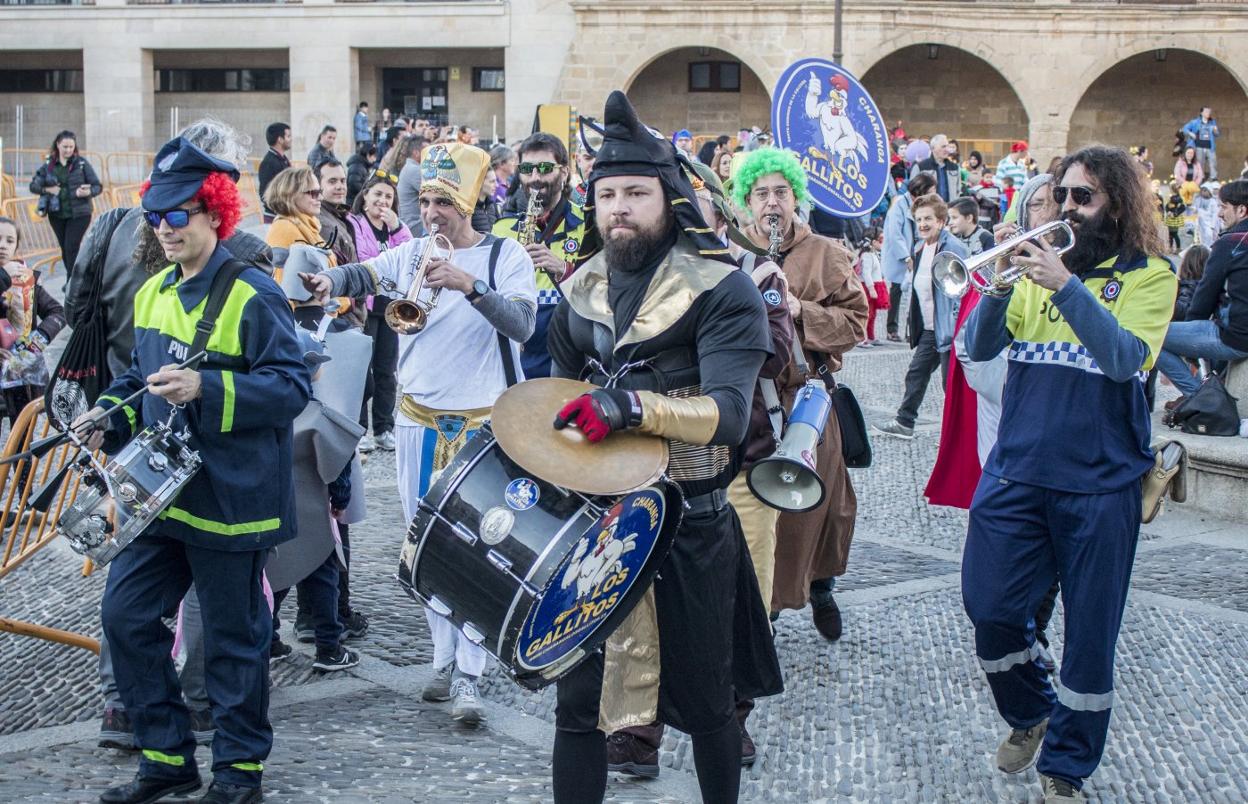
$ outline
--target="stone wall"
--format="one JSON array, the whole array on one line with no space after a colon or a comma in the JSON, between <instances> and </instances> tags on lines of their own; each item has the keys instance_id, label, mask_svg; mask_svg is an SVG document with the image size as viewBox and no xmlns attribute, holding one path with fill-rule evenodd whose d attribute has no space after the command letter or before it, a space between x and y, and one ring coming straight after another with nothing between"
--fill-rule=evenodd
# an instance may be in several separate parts
<instances>
[{"instance_id":1,"label":"stone wall","mask_svg":"<svg viewBox=\"0 0 1248 804\"><path fill-rule=\"evenodd\" d=\"M79 149L89 149L85 128L85 108L83 92L71 93L0 93L0 134L6 150L17 148L17 105L23 106L23 148L47 152L58 131L68 129L78 134ZM0 65L5 69L82 69L82 52L74 51L19 52L13 51L0 54ZM25 176L17 176L19 184L28 181L36 166L31 157L24 156L20 162L7 155L4 159L5 172L20 170Z\"/></svg>"},{"instance_id":2,"label":"stone wall","mask_svg":"<svg viewBox=\"0 0 1248 804\"><path fill-rule=\"evenodd\" d=\"M899 119L909 136L944 134L959 140L1025 140L1028 130L1028 116L1017 95L1000 73L982 59L957 48L937 46L935 59L930 59L927 45L916 45L896 51L873 66L861 79L891 128Z\"/></svg>"},{"instance_id":3,"label":"stone wall","mask_svg":"<svg viewBox=\"0 0 1248 804\"><path fill-rule=\"evenodd\" d=\"M1248 153L1248 97L1234 77L1210 58L1189 51L1169 50L1164 61L1158 61L1152 53L1141 54L1122 62L1101 75L1081 98L1071 120L1069 146L1071 150L1094 141L1124 146L1143 144L1148 146L1155 166L1154 177L1165 181L1172 172L1175 160L1171 155L1175 132L1197 114L1201 105L1212 106L1222 134L1218 141L1219 173L1222 178L1236 178L1243 167L1243 159Z\"/></svg>"},{"instance_id":4,"label":"stone wall","mask_svg":"<svg viewBox=\"0 0 1248 804\"><path fill-rule=\"evenodd\" d=\"M496 123L499 136L503 137L506 131L505 108L505 92L477 92L472 89L473 67L504 68L504 51L500 48L483 49L447 48L443 49L360 49L360 99L370 103L370 117L375 120L384 106L383 68L458 68L459 78L448 76L448 92L447 107L450 122L457 125L466 125L480 129L483 139L490 139ZM402 110L392 110L396 115ZM509 83L512 76L505 76Z\"/></svg>"},{"instance_id":5,"label":"stone wall","mask_svg":"<svg viewBox=\"0 0 1248 804\"><path fill-rule=\"evenodd\" d=\"M740 92L688 92L689 63L704 61L739 61L732 53L708 48L702 56L697 48L687 48L664 55L643 69L627 91L641 118L649 125L667 133L686 127L695 134L733 134L743 125L768 127L770 115L770 95L757 76L746 65L741 66ZM600 117L600 110L594 110L587 113Z\"/></svg>"}]
</instances>

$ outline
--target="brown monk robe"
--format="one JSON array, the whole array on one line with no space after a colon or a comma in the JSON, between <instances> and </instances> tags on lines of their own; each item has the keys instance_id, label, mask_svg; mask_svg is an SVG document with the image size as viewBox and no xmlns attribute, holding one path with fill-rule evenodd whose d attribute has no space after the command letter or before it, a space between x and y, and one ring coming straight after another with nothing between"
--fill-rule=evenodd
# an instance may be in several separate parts
<instances>
[{"instance_id":1,"label":"brown monk robe","mask_svg":"<svg viewBox=\"0 0 1248 804\"><path fill-rule=\"evenodd\" d=\"M796 328L812 373L824 362L830 371L840 370L843 354L864 339L869 306L863 288L853 269L851 253L838 242L814 233L807 224L797 220L781 244L781 263L789 285L789 292L801 302ZM778 523L771 611L803 608L808 603L811 581L839 576L845 573L856 518L857 500L842 454L838 424L833 411L816 454L818 470L828 492L821 506L802 514L782 513ZM792 363L777 381L786 410L790 409L797 390L806 380ZM746 231L753 242L763 247L768 245L769 230L754 223Z\"/></svg>"}]
</instances>

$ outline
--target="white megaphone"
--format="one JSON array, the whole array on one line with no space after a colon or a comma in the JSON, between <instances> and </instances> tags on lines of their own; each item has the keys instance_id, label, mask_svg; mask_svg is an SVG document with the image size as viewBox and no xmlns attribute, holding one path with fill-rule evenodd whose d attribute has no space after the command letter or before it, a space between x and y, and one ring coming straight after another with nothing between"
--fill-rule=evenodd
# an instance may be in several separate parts
<instances>
[{"instance_id":1,"label":"white megaphone","mask_svg":"<svg viewBox=\"0 0 1248 804\"><path fill-rule=\"evenodd\" d=\"M754 465L747 474L747 483L752 493L767 505L785 512L802 512L812 510L822 503L826 492L824 484L817 472L815 452L830 414L831 399L822 380L812 379L797 393L782 441L775 453Z\"/></svg>"}]
</instances>

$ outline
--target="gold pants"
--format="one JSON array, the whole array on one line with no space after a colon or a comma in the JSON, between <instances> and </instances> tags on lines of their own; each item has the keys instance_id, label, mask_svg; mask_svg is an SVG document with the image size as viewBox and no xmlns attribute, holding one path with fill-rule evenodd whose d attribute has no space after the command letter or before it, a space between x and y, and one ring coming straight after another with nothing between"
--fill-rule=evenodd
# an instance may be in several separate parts
<instances>
[{"instance_id":1,"label":"gold pants","mask_svg":"<svg viewBox=\"0 0 1248 804\"><path fill-rule=\"evenodd\" d=\"M745 538L754 567L765 611L770 611L775 561L776 533L780 511L763 503L748 488L745 471L741 471L734 479L728 488L728 499L740 519Z\"/></svg>"}]
</instances>

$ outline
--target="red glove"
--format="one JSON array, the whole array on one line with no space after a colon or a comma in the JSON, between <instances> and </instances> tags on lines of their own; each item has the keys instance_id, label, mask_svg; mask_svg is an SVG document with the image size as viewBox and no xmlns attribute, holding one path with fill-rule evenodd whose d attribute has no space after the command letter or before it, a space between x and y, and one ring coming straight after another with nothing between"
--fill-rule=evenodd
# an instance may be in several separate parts
<instances>
[{"instance_id":1,"label":"red glove","mask_svg":"<svg viewBox=\"0 0 1248 804\"><path fill-rule=\"evenodd\" d=\"M553 426L559 431L573 423L591 443L601 442L611 432L640 426L642 417L640 399L636 393L612 388L600 388L582 395L570 401L557 413Z\"/></svg>"}]
</instances>

